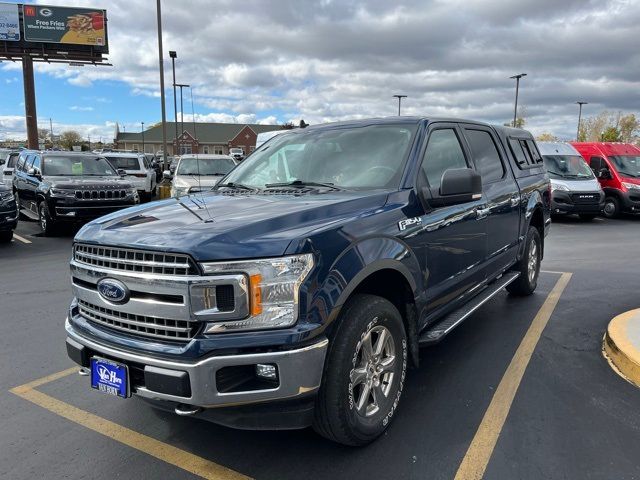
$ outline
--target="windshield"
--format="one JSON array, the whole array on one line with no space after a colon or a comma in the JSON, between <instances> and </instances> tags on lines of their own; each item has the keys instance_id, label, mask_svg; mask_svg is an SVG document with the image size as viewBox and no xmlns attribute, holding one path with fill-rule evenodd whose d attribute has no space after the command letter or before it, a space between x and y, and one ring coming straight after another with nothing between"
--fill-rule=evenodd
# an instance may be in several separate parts
<instances>
[{"instance_id":1,"label":"windshield","mask_svg":"<svg viewBox=\"0 0 640 480\"><path fill-rule=\"evenodd\" d=\"M177 175L217 175L221 176L227 174L234 168L235 164L231 159L225 158L217 158L213 159L209 158L201 158L189 157L187 158L183 157L178 166Z\"/></svg>"},{"instance_id":2,"label":"windshield","mask_svg":"<svg viewBox=\"0 0 640 480\"><path fill-rule=\"evenodd\" d=\"M552 178L591 179L595 178L592 171L582 157L578 155L544 155L543 158L545 167Z\"/></svg>"},{"instance_id":3,"label":"windshield","mask_svg":"<svg viewBox=\"0 0 640 480\"><path fill-rule=\"evenodd\" d=\"M224 183L233 183L261 189L271 184L298 182L309 182L331 184L337 187L352 189L368 189L397 187L416 128L414 125L371 125L371 126L302 132L275 138L258 149L226 177Z\"/></svg>"},{"instance_id":4,"label":"windshield","mask_svg":"<svg viewBox=\"0 0 640 480\"><path fill-rule=\"evenodd\" d=\"M14 152L9 155L6 165L9 168L15 168L15 166L19 157L19 153Z\"/></svg>"},{"instance_id":5,"label":"windshield","mask_svg":"<svg viewBox=\"0 0 640 480\"><path fill-rule=\"evenodd\" d=\"M9 151L3 150L1 151L0 152L0 160L4 160L8 157L11 152Z\"/></svg>"},{"instance_id":6,"label":"windshield","mask_svg":"<svg viewBox=\"0 0 640 480\"><path fill-rule=\"evenodd\" d=\"M43 158L42 174L50 176L117 176L117 172L113 168L104 158L91 156L56 156Z\"/></svg>"},{"instance_id":7,"label":"windshield","mask_svg":"<svg viewBox=\"0 0 640 480\"><path fill-rule=\"evenodd\" d=\"M615 156L609 156L610 159L619 173L624 176L628 176L636 178L640 176L640 156L626 155L619 155Z\"/></svg>"},{"instance_id":8,"label":"windshield","mask_svg":"<svg viewBox=\"0 0 640 480\"><path fill-rule=\"evenodd\" d=\"M108 156L104 157L117 169L132 170L141 170L139 162L138 157L123 157Z\"/></svg>"}]
</instances>

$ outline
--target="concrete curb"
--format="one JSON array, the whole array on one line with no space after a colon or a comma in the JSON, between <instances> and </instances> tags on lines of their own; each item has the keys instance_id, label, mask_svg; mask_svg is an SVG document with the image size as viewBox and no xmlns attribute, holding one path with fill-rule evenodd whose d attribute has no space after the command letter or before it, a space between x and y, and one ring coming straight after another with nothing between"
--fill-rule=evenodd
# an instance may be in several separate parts
<instances>
[{"instance_id":1,"label":"concrete curb","mask_svg":"<svg viewBox=\"0 0 640 480\"><path fill-rule=\"evenodd\" d=\"M640 387L640 309L635 309L621 314L613 318L609 324L603 340L603 353L605 357L616 372L628 381L636 386Z\"/></svg>"}]
</instances>

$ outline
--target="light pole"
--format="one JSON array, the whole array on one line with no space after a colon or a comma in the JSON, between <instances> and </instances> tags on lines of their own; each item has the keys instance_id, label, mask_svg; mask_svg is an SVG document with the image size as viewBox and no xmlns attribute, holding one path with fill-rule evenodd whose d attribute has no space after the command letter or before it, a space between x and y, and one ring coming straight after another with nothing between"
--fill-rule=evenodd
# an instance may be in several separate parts
<instances>
[{"instance_id":1,"label":"light pole","mask_svg":"<svg viewBox=\"0 0 640 480\"><path fill-rule=\"evenodd\" d=\"M394 95L392 96L398 99L398 116L402 115L401 114L401 102L402 98L406 98L408 96L406 95Z\"/></svg>"},{"instance_id":2,"label":"light pole","mask_svg":"<svg viewBox=\"0 0 640 480\"><path fill-rule=\"evenodd\" d=\"M181 118L180 135L182 135L184 131L184 119L183 98L183 88L187 88L191 86L188 84L174 84L175 87L179 87L180 89L180 96L181 114ZM177 138L176 141L178 140Z\"/></svg>"},{"instance_id":3,"label":"light pole","mask_svg":"<svg viewBox=\"0 0 640 480\"><path fill-rule=\"evenodd\" d=\"M516 127L517 117L517 106L518 102L519 84L521 78L527 75L526 73L523 73L509 77L511 79L516 79L516 92L515 101L514 112L513 127Z\"/></svg>"},{"instance_id":4,"label":"light pole","mask_svg":"<svg viewBox=\"0 0 640 480\"><path fill-rule=\"evenodd\" d=\"M174 118L175 134L175 138L176 150L178 143L178 131L177 108L176 87L175 64L175 60L177 57L177 51L169 51L169 54L172 60L173 82L173 89L174 111Z\"/></svg>"},{"instance_id":5,"label":"light pole","mask_svg":"<svg viewBox=\"0 0 640 480\"><path fill-rule=\"evenodd\" d=\"M579 105L579 111L578 124L577 129L576 142L580 141L579 138L580 132L581 118L582 106L588 104L588 102L582 101L578 101L575 103Z\"/></svg>"},{"instance_id":6,"label":"light pole","mask_svg":"<svg viewBox=\"0 0 640 480\"><path fill-rule=\"evenodd\" d=\"M142 142L142 152L143 154L146 153L145 147L144 134L144 122L141 122L141 126Z\"/></svg>"},{"instance_id":7,"label":"light pole","mask_svg":"<svg viewBox=\"0 0 640 480\"><path fill-rule=\"evenodd\" d=\"M51 145L53 149L53 130L52 123L52 119L50 116L50 135Z\"/></svg>"},{"instance_id":8,"label":"light pole","mask_svg":"<svg viewBox=\"0 0 640 480\"><path fill-rule=\"evenodd\" d=\"M163 153L163 170L168 169L167 160L167 150L166 127L166 110L165 103L164 80L163 55L162 36L161 5L161 0L157 0L157 17L158 49L160 84L161 103L162 123Z\"/></svg>"}]
</instances>

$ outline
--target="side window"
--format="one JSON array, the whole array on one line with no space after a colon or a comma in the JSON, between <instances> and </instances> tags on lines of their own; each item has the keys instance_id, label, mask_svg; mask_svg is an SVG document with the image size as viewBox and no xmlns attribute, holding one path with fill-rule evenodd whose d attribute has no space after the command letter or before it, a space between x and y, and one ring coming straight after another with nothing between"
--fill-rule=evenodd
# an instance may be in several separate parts
<instances>
[{"instance_id":1,"label":"side window","mask_svg":"<svg viewBox=\"0 0 640 480\"><path fill-rule=\"evenodd\" d=\"M531 155L534 164L542 163L542 159L539 153L535 144L532 140L526 140L526 143Z\"/></svg>"},{"instance_id":2,"label":"side window","mask_svg":"<svg viewBox=\"0 0 640 480\"><path fill-rule=\"evenodd\" d=\"M509 142L510 146L513 153L519 166L527 166L527 158L522 147L521 143L516 139L510 137Z\"/></svg>"},{"instance_id":3,"label":"side window","mask_svg":"<svg viewBox=\"0 0 640 480\"><path fill-rule=\"evenodd\" d=\"M25 164L24 170L27 171L32 167L35 157L35 155L29 155Z\"/></svg>"},{"instance_id":4,"label":"side window","mask_svg":"<svg viewBox=\"0 0 640 480\"><path fill-rule=\"evenodd\" d=\"M590 166L592 170L597 172L599 171L606 166L606 165L603 158L598 156L592 156L590 159Z\"/></svg>"},{"instance_id":5,"label":"side window","mask_svg":"<svg viewBox=\"0 0 640 480\"><path fill-rule=\"evenodd\" d=\"M32 166L34 169L41 170L41 160L40 156L35 156L33 161Z\"/></svg>"},{"instance_id":6,"label":"side window","mask_svg":"<svg viewBox=\"0 0 640 480\"><path fill-rule=\"evenodd\" d=\"M25 170L24 169L27 157L26 155L21 155L18 160L16 167L16 170L21 171Z\"/></svg>"},{"instance_id":7,"label":"side window","mask_svg":"<svg viewBox=\"0 0 640 480\"><path fill-rule=\"evenodd\" d=\"M494 182L501 179L504 175L505 171L496 145L490 133L484 130L475 130L465 129L465 135L468 140L471 151L477 167L481 175L483 184Z\"/></svg>"},{"instance_id":8,"label":"side window","mask_svg":"<svg viewBox=\"0 0 640 480\"><path fill-rule=\"evenodd\" d=\"M146 157L144 157L142 158L145 169L149 169L150 167L149 168L149 163Z\"/></svg>"},{"instance_id":9,"label":"side window","mask_svg":"<svg viewBox=\"0 0 640 480\"><path fill-rule=\"evenodd\" d=\"M468 167L459 139L454 129L450 128L434 130L430 135L421 168L420 174L425 176L431 188L435 189L439 188L442 176L447 169L464 168Z\"/></svg>"}]
</instances>

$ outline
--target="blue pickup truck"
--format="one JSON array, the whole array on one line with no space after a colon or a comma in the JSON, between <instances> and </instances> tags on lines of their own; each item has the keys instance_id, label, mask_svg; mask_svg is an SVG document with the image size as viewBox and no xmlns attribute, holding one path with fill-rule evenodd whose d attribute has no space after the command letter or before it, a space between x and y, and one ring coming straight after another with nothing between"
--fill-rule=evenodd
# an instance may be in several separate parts
<instances>
[{"instance_id":1,"label":"blue pickup truck","mask_svg":"<svg viewBox=\"0 0 640 480\"><path fill-rule=\"evenodd\" d=\"M464 120L398 117L319 125L282 134L265 143L209 192L132 207L90 222L76 234L70 266L73 294L66 324L68 353L99 392L126 398L135 395L156 407L234 427L248 429L291 429L312 426L319 434L345 445L364 445L382 434L397 411L409 365L418 368L418 349L439 341L505 287L512 295L529 295L535 290L550 222L550 183L534 140L527 131Z\"/></svg>"}]
</instances>

